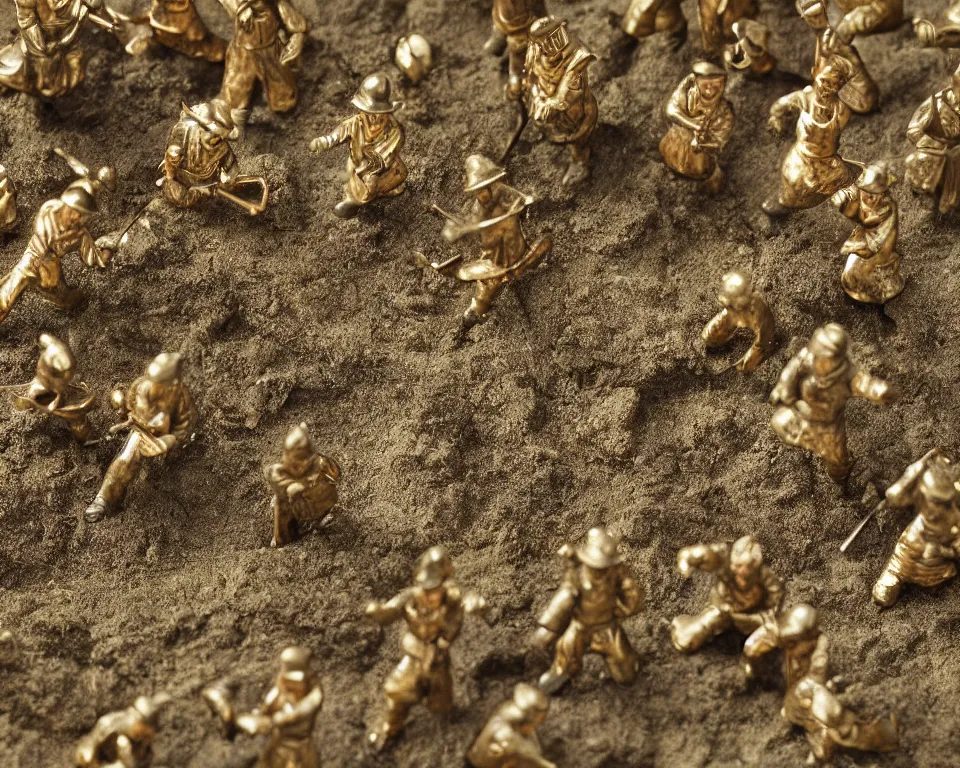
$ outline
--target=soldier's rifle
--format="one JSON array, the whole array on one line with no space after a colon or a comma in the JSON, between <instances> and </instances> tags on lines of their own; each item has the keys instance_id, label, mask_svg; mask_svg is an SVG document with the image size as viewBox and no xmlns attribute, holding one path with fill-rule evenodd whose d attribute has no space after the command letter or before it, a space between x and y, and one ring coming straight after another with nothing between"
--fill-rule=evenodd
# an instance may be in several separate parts
<instances>
[{"instance_id":1,"label":"soldier's rifle","mask_svg":"<svg viewBox=\"0 0 960 768\"><path fill-rule=\"evenodd\" d=\"M503 164L518 142L522 135L529 121L529 113L525 102L522 95L517 99L518 109L517 120L512 134L504 150L499 159L499 164Z\"/></svg>"},{"instance_id":2,"label":"soldier's rifle","mask_svg":"<svg viewBox=\"0 0 960 768\"><path fill-rule=\"evenodd\" d=\"M109 435L114 435L126 429L137 432L147 445L157 454L162 454L167 453L168 449L167 445L150 431L149 427L130 414L125 421L114 425L108 429Z\"/></svg>"},{"instance_id":3,"label":"soldier's rifle","mask_svg":"<svg viewBox=\"0 0 960 768\"><path fill-rule=\"evenodd\" d=\"M437 204L433 204L431 208L441 215L456 227L456 239L479 231L502 222L522 212L534 199L529 196L521 196L507 212L495 217L477 222L466 223L458 216L445 210ZM457 254L442 262L427 262L431 268L439 272L448 268L464 258L464 254Z\"/></svg>"},{"instance_id":4,"label":"soldier's rifle","mask_svg":"<svg viewBox=\"0 0 960 768\"><path fill-rule=\"evenodd\" d=\"M261 176L243 175L238 175L230 185L224 185L218 182L200 185L191 185L190 189L211 190L216 195L241 208L249 215L253 216L262 212L266 209L269 198L269 188L265 178ZM261 194L259 200L251 201L243 198L230 191L249 186L260 186ZM157 187L162 187L165 179L161 178L155 182Z\"/></svg>"}]
</instances>

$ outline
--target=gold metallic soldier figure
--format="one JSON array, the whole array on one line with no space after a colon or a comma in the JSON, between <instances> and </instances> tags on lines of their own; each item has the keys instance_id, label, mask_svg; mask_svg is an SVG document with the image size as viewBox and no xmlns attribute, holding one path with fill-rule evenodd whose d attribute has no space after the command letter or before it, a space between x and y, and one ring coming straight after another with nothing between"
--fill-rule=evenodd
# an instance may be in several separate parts
<instances>
[{"instance_id":1,"label":"gold metallic soldier figure","mask_svg":"<svg viewBox=\"0 0 960 768\"><path fill-rule=\"evenodd\" d=\"M74 763L77 768L149 768L153 758L153 742L156 736L156 721L159 711L172 700L167 694L159 694L152 697L138 697L132 706L126 709L106 714L99 719L92 730L79 741L74 754Z\"/></svg>"},{"instance_id":2,"label":"gold metallic soldier figure","mask_svg":"<svg viewBox=\"0 0 960 768\"><path fill-rule=\"evenodd\" d=\"M343 200L334 207L334 212L338 217L346 219L356 216L361 207L381 198L397 196L404 191L407 169L400 155L405 143L405 130L393 113L403 106L402 102L392 100L392 86L388 77L382 74L374 74L365 79L351 101L360 113L341 122L333 132L313 139L310 144L311 152L325 151L344 143L349 143L348 178Z\"/></svg>"},{"instance_id":3,"label":"gold metallic soldier figure","mask_svg":"<svg viewBox=\"0 0 960 768\"><path fill-rule=\"evenodd\" d=\"M725 274L722 279L719 302L723 308L707 324L702 331L701 338L707 348L719 347L730 341L739 329L746 328L754 333L754 341L750 348L733 366L740 372L747 373L754 371L773 351L775 324L773 315L761 294L753 290L752 279L746 271L735 270Z\"/></svg>"},{"instance_id":4,"label":"gold metallic soldier figure","mask_svg":"<svg viewBox=\"0 0 960 768\"><path fill-rule=\"evenodd\" d=\"M740 71L747 71L754 75L765 75L772 71L777 66L777 59L769 52L769 31L764 24L748 19L735 22L732 26L732 31L736 39L735 43L726 47L723 54L724 64L733 69Z\"/></svg>"},{"instance_id":5,"label":"gold metallic soldier figure","mask_svg":"<svg viewBox=\"0 0 960 768\"><path fill-rule=\"evenodd\" d=\"M835 682L829 678L829 640L820 630L818 611L806 604L799 604L786 611L775 621L768 622L749 637L745 645L744 652L748 674L752 673L753 663L765 654L778 648L783 649L786 692L781 714L789 722L805 729L813 756L819 760L830 761L838 747L869 751L892 751L899 747L898 723L894 715L869 721L863 720L841 703L834 692Z\"/></svg>"},{"instance_id":6,"label":"gold metallic soldier figure","mask_svg":"<svg viewBox=\"0 0 960 768\"><path fill-rule=\"evenodd\" d=\"M530 43L527 53L523 86L523 97L527 113L550 143L569 146L571 159L562 181L564 186L574 186L589 177L590 138L598 122L597 102L590 88L587 68L596 58L577 37L567 32L567 21L545 16L535 22L530 29Z\"/></svg>"},{"instance_id":7,"label":"gold metallic soldier figure","mask_svg":"<svg viewBox=\"0 0 960 768\"><path fill-rule=\"evenodd\" d=\"M716 56L721 55L725 44L733 42L738 38L733 28L737 22L757 16L758 8L756 0L698 0L698 10L703 48L706 53Z\"/></svg>"},{"instance_id":8,"label":"gold metallic soldier figure","mask_svg":"<svg viewBox=\"0 0 960 768\"><path fill-rule=\"evenodd\" d=\"M74 439L81 444L89 442L94 434L87 414L94 408L96 399L85 383L76 380L76 360L69 346L49 334L43 333L38 342L41 352L37 363L35 377L29 383L15 387L9 387L12 405L19 410L32 410L42 414L60 418L67 423Z\"/></svg>"},{"instance_id":9,"label":"gold metallic soldier figure","mask_svg":"<svg viewBox=\"0 0 960 768\"><path fill-rule=\"evenodd\" d=\"M896 30L904 21L903 0L837 0L837 6L844 15L835 28L838 35L845 40L851 40L857 35L863 36Z\"/></svg>"},{"instance_id":10,"label":"gold metallic soldier figure","mask_svg":"<svg viewBox=\"0 0 960 768\"><path fill-rule=\"evenodd\" d=\"M958 10L960 4L954 3L946 15L946 24L938 26L931 21L921 18L913 18L913 29L922 47L936 47L948 49L960 47L960 14Z\"/></svg>"},{"instance_id":11,"label":"gold metallic soldier figure","mask_svg":"<svg viewBox=\"0 0 960 768\"><path fill-rule=\"evenodd\" d=\"M916 191L936 197L939 193L938 209L941 214L945 214L954 208L960 198L960 123L960 68L953 73L950 86L927 98L918 108L910 122L907 132L908 139L915 145L915 151L906 158L906 180Z\"/></svg>"},{"instance_id":12,"label":"gold metallic soldier figure","mask_svg":"<svg viewBox=\"0 0 960 768\"><path fill-rule=\"evenodd\" d=\"M721 633L734 629L747 636L775 616L783 597L783 583L764 562L761 547L754 537L747 535L735 541L693 546L681 549L677 556L677 568L686 579L697 569L715 574L716 581L711 591L709 605L698 616L678 615L671 621L671 637L674 647L681 652L693 652Z\"/></svg>"},{"instance_id":13,"label":"gold metallic soldier figure","mask_svg":"<svg viewBox=\"0 0 960 768\"><path fill-rule=\"evenodd\" d=\"M315 451L305 424L300 424L292 429L286 437L281 461L270 465L265 470L265 477L273 492L274 533L271 546L281 547L299 539L301 527L318 520L320 525L329 525L332 509L337 501L342 468L336 461Z\"/></svg>"},{"instance_id":14,"label":"gold metallic soldier figure","mask_svg":"<svg viewBox=\"0 0 960 768\"><path fill-rule=\"evenodd\" d=\"M856 396L878 404L888 404L896 400L898 393L889 383L862 370L851 361L848 355L849 339L843 328L835 323L829 323L816 331L808 344L789 361L770 396L770 402L777 407L771 421L772 428L785 444L807 450L823 459L829 476L836 482L843 482L850 472L852 462L848 452L844 412L848 401Z\"/></svg>"},{"instance_id":15,"label":"gold metallic soldier figure","mask_svg":"<svg viewBox=\"0 0 960 768\"><path fill-rule=\"evenodd\" d=\"M235 26L234 37L227 47L223 82L219 97L229 106L234 123L242 130L248 120L253 93L258 80L262 85L268 106L274 112L286 112L296 107L298 92L294 71L298 65L309 26L306 20L289 0L221 0L221 4L234 19Z\"/></svg>"},{"instance_id":16,"label":"gold metallic soldier figure","mask_svg":"<svg viewBox=\"0 0 960 768\"><path fill-rule=\"evenodd\" d=\"M883 162L865 166L855 184L842 188L830 199L843 215L858 223L841 249L841 255L848 257L840 279L845 291L854 300L866 303L883 304L897 296L903 289L905 281L900 269L900 256L896 249L898 234L898 208L888 189L897 180Z\"/></svg>"},{"instance_id":17,"label":"gold metallic soldier figure","mask_svg":"<svg viewBox=\"0 0 960 768\"><path fill-rule=\"evenodd\" d=\"M886 490L885 499L888 506L899 509L912 508L916 516L900 536L893 553L873 588L873 600L882 607L889 608L895 604L906 582L927 588L936 586L954 577L957 572L957 562L960 558L960 480L956 467L937 448L922 459L909 466L899 480Z\"/></svg>"},{"instance_id":18,"label":"gold metallic soldier figure","mask_svg":"<svg viewBox=\"0 0 960 768\"><path fill-rule=\"evenodd\" d=\"M110 429L111 434L129 428L129 435L124 446L107 471L100 489L84 516L87 522L97 522L109 512L116 512L122 504L128 487L138 474L143 458L168 455L174 447L182 444L189 439L196 428L198 416L189 391L181 380L181 355L174 353L161 353L151 362L142 376L135 380L125 393L121 388L112 393L112 405L126 420Z\"/></svg>"},{"instance_id":19,"label":"gold metallic soldier figure","mask_svg":"<svg viewBox=\"0 0 960 768\"><path fill-rule=\"evenodd\" d=\"M0 233L12 231L16 224L18 216L17 201L17 192L12 180L9 177L4 167L0 164Z\"/></svg>"},{"instance_id":20,"label":"gold metallic soldier figure","mask_svg":"<svg viewBox=\"0 0 960 768\"><path fill-rule=\"evenodd\" d=\"M556 764L542 757L541 749L536 732L546 717L549 706L549 697L537 688L523 683L515 685L513 697L498 706L469 750L467 757L469 764L474 768L556 768Z\"/></svg>"},{"instance_id":21,"label":"gold metallic soldier figure","mask_svg":"<svg viewBox=\"0 0 960 768\"><path fill-rule=\"evenodd\" d=\"M488 53L499 56L506 46L509 62L506 96L511 99L519 98L521 91L523 74L529 39L529 32L533 22L547 15L545 0L493 0L493 33L484 46Z\"/></svg>"},{"instance_id":22,"label":"gold metallic soldier figure","mask_svg":"<svg viewBox=\"0 0 960 768\"><path fill-rule=\"evenodd\" d=\"M385 627L403 618L407 625L400 644L403 655L400 662L384 683L386 713L377 726L369 731L368 740L375 749L380 749L402 730L411 708L422 701L432 713L447 713L453 708L453 682L451 674L450 647L459 635L465 614L485 612L486 604L482 597L473 593L462 593L454 577L454 566L444 547L435 546L426 551L418 561L413 576L414 585L385 602L371 602L366 607L366 615Z\"/></svg>"},{"instance_id":23,"label":"gold metallic soldier figure","mask_svg":"<svg viewBox=\"0 0 960 768\"><path fill-rule=\"evenodd\" d=\"M625 33L636 39L641 39L657 33L665 33L672 39L674 48L678 48L686 41L688 34L688 23L683 11L680 0L631 0L628 9L621 22L621 27Z\"/></svg>"},{"instance_id":24,"label":"gold metallic soldier figure","mask_svg":"<svg viewBox=\"0 0 960 768\"><path fill-rule=\"evenodd\" d=\"M260 706L248 714L237 714L227 688L219 683L204 689L202 695L214 715L222 719L225 733L231 740L238 731L250 735L269 734L269 739L254 768L320 768L320 761L313 737L316 720L323 702L323 692L319 681L311 673L311 652L305 647L288 647L281 654L279 675Z\"/></svg>"},{"instance_id":25,"label":"gold metallic soldier figure","mask_svg":"<svg viewBox=\"0 0 960 768\"><path fill-rule=\"evenodd\" d=\"M671 97L664 111L671 124L658 149L669 167L681 175L701 181L705 191L714 194L719 191L723 181L723 174L716 159L728 141L733 125L733 111L730 102L724 98L726 71L708 62L701 61L694 64L693 73L684 78Z\"/></svg>"},{"instance_id":26,"label":"gold metallic soldier figure","mask_svg":"<svg viewBox=\"0 0 960 768\"><path fill-rule=\"evenodd\" d=\"M148 21L154 38L162 45L190 57L202 59L211 62L220 62L224 60L227 46L226 42L209 31L196 9L194 0L152 0Z\"/></svg>"},{"instance_id":27,"label":"gold metallic soldier figure","mask_svg":"<svg viewBox=\"0 0 960 768\"><path fill-rule=\"evenodd\" d=\"M613 679L624 686L632 684L637 673L638 657L621 625L622 620L638 614L646 594L624 563L619 548L620 539L606 528L593 528L587 534L585 542L576 548L569 544L564 545L558 554L566 560L566 570L562 584L539 619L539 626L533 642L546 649L555 644L555 657L551 668L540 677L538 685L542 690L552 695L581 670L583 655L588 652L602 654Z\"/></svg>"}]
</instances>

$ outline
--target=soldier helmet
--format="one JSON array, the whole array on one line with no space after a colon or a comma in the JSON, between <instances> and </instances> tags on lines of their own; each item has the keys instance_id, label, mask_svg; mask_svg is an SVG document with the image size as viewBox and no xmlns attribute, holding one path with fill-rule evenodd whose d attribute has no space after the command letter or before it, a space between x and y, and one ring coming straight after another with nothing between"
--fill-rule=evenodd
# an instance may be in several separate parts
<instances>
[{"instance_id":1,"label":"soldier helmet","mask_svg":"<svg viewBox=\"0 0 960 768\"><path fill-rule=\"evenodd\" d=\"M292 682L302 683L306 681L309 674L312 655L310 650L301 646L292 646L283 650L280 659L280 675L282 679Z\"/></svg>"},{"instance_id":2,"label":"soldier helmet","mask_svg":"<svg viewBox=\"0 0 960 768\"><path fill-rule=\"evenodd\" d=\"M465 160L465 182L464 191L469 192L477 191L492 184L506 175L506 170L482 154L472 154Z\"/></svg>"},{"instance_id":3,"label":"soldier helmet","mask_svg":"<svg viewBox=\"0 0 960 768\"><path fill-rule=\"evenodd\" d=\"M67 383L73 378L76 361L69 347L65 344L51 335L44 332L39 338L38 342L41 352L37 367L37 376L44 385L55 391L59 391L58 384Z\"/></svg>"},{"instance_id":4,"label":"soldier helmet","mask_svg":"<svg viewBox=\"0 0 960 768\"><path fill-rule=\"evenodd\" d=\"M222 138L236 138L236 128L229 109L225 103L217 99L190 107L182 101L181 106L183 115L203 126L205 130Z\"/></svg>"},{"instance_id":5,"label":"soldier helmet","mask_svg":"<svg viewBox=\"0 0 960 768\"><path fill-rule=\"evenodd\" d=\"M454 570L452 560L444 547L434 546L427 550L421 557L416 566L414 573L414 582L424 590L431 590L439 588L447 580L453 576Z\"/></svg>"},{"instance_id":6,"label":"soldier helmet","mask_svg":"<svg viewBox=\"0 0 960 768\"><path fill-rule=\"evenodd\" d=\"M115 167L109 164L98 169L96 176L99 183L111 193L115 191L117 186L117 175Z\"/></svg>"},{"instance_id":7,"label":"soldier helmet","mask_svg":"<svg viewBox=\"0 0 960 768\"><path fill-rule=\"evenodd\" d=\"M932 502L950 503L958 496L958 491L951 473L941 464L933 464L923 473L919 486L920 493L925 500Z\"/></svg>"},{"instance_id":8,"label":"soldier helmet","mask_svg":"<svg viewBox=\"0 0 960 768\"><path fill-rule=\"evenodd\" d=\"M708 78L706 79L726 78L727 74L724 69L711 62L702 60L694 63L692 70L696 78Z\"/></svg>"},{"instance_id":9,"label":"soldier helmet","mask_svg":"<svg viewBox=\"0 0 960 768\"><path fill-rule=\"evenodd\" d=\"M730 551L730 561L733 566L746 565L756 569L760 567L763 563L763 554L760 545L754 537L750 535L746 535L736 540L733 544Z\"/></svg>"},{"instance_id":10,"label":"soldier helmet","mask_svg":"<svg viewBox=\"0 0 960 768\"><path fill-rule=\"evenodd\" d=\"M525 683L520 683L515 686L513 696L513 702L518 709L526 716L539 714L547 711L549 707L549 697L540 689Z\"/></svg>"},{"instance_id":11,"label":"soldier helmet","mask_svg":"<svg viewBox=\"0 0 960 768\"><path fill-rule=\"evenodd\" d=\"M85 178L73 181L60 196L60 200L69 207L85 216L89 216L95 214L99 208L96 198L95 182Z\"/></svg>"},{"instance_id":12,"label":"soldier helmet","mask_svg":"<svg viewBox=\"0 0 960 768\"><path fill-rule=\"evenodd\" d=\"M815 331L808 347L814 356L819 357L841 358L847 354L849 343L847 334L843 327L836 323L828 323Z\"/></svg>"},{"instance_id":13,"label":"soldier helmet","mask_svg":"<svg viewBox=\"0 0 960 768\"><path fill-rule=\"evenodd\" d=\"M405 75L415 84L421 81L427 74L432 66L432 50L427 40L421 34L411 34L398 42L395 54L395 62L398 68Z\"/></svg>"},{"instance_id":14,"label":"soldier helmet","mask_svg":"<svg viewBox=\"0 0 960 768\"><path fill-rule=\"evenodd\" d=\"M742 270L733 270L723 275L721 282L720 301L724 306L739 305L752 294L752 280L749 272Z\"/></svg>"},{"instance_id":15,"label":"soldier helmet","mask_svg":"<svg viewBox=\"0 0 960 768\"><path fill-rule=\"evenodd\" d=\"M865 166L856 183L858 188L869 193L876 194L881 194L887 190L890 186L896 183L897 179L895 175L891 173L887 164L881 161L881 162L872 163Z\"/></svg>"},{"instance_id":16,"label":"soldier helmet","mask_svg":"<svg viewBox=\"0 0 960 768\"><path fill-rule=\"evenodd\" d=\"M357 109L370 114L380 114L391 113L403 106L403 102L391 100L392 84L388 76L381 73L376 73L365 78L353 98L352 103Z\"/></svg>"},{"instance_id":17,"label":"soldier helmet","mask_svg":"<svg viewBox=\"0 0 960 768\"><path fill-rule=\"evenodd\" d=\"M168 694L164 693L160 693L151 697L143 696L138 697L134 702L132 706L142 717L146 722L153 722L162 708L172 701L172 697Z\"/></svg>"},{"instance_id":18,"label":"soldier helmet","mask_svg":"<svg viewBox=\"0 0 960 768\"><path fill-rule=\"evenodd\" d=\"M605 569L622 562L622 556L619 550L620 538L604 527L596 527L588 531L585 542L578 547L576 551L577 559L589 567L597 569Z\"/></svg>"},{"instance_id":19,"label":"soldier helmet","mask_svg":"<svg viewBox=\"0 0 960 768\"><path fill-rule=\"evenodd\" d=\"M820 633L818 611L808 604L801 603L788 609L779 619L779 634L782 641L787 642L801 641L816 638Z\"/></svg>"},{"instance_id":20,"label":"soldier helmet","mask_svg":"<svg viewBox=\"0 0 960 768\"><path fill-rule=\"evenodd\" d=\"M312 444L306 423L301 423L292 428L287 435L284 444L284 450L290 452L302 452L312 450Z\"/></svg>"},{"instance_id":21,"label":"soldier helmet","mask_svg":"<svg viewBox=\"0 0 960 768\"><path fill-rule=\"evenodd\" d=\"M177 353L161 353L155 357L148 366L146 373L146 377L153 383L165 383L178 380L181 374L181 356Z\"/></svg>"},{"instance_id":22,"label":"soldier helmet","mask_svg":"<svg viewBox=\"0 0 960 768\"><path fill-rule=\"evenodd\" d=\"M564 49L569 41L566 29L567 21L551 16L546 16L535 21L530 28L529 33L531 39L538 43L548 55L554 55Z\"/></svg>"}]
</instances>

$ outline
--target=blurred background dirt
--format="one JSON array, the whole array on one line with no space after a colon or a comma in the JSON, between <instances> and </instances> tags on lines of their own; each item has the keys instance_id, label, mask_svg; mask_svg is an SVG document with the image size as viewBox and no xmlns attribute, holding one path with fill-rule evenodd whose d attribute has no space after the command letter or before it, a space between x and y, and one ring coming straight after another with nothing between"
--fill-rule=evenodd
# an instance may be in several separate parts
<instances>
[{"instance_id":1,"label":"blurred background dirt","mask_svg":"<svg viewBox=\"0 0 960 768\"><path fill-rule=\"evenodd\" d=\"M771 226L759 204L775 187L778 155L789 143L766 132L766 108L792 86L787 79L730 80L737 125L723 159L728 187L713 200L664 168L656 148L665 126L661 105L700 54L695 5L687 1L691 42L675 53L660 37L627 47L617 28L624 0L553 2L601 59L591 69L602 118L594 140L593 178L574 196L561 189L563 151L524 140L510 163L512 183L539 196L526 230L554 232L556 245L544 268L503 293L490 320L458 349L452 339L469 290L417 267L412 253L450 256L429 202L458 207L464 156L501 147L515 115L501 99L502 67L480 50L490 27L486 0L297 0L313 25L300 79L301 103L291 116L273 116L259 103L239 155L244 170L267 172L276 194L268 212L253 220L221 201L183 212L155 203L109 271L93 271L66 259L67 277L90 295L87 306L69 316L28 294L0 329L0 378L9 384L31 378L40 331L68 339L89 385L102 394L136 376L157 351L180 350L203 419L199 438L175 463L151 465L121 515L89 528L79 520L119 442L76 448L62 425L0 408L0 624L18 637L19 659L0 671L0 764L17 768L67 765L71 746L104 712L126 706L140 693L167 690L178 700L161 718L157 768L243 767L256 756L257 741L222 742L197 693L203 684L223 676L241 685L240 701L252 706L272 683L280 649L292 642L312 647L327 698L315 734L325 766L456 767L485 718L519 680L532 680L545 666L527 641L561 571L555 550L601 522L623 534L627 558L649 590L647 607L627 627L645 661L640 680L628 690L603 679L598 659L555 701L542 734L546 755L568 768L801 766L807 755L805 739L782 721L778 662L748 685L738 669L736 636L686 658L670 647L666 621L702 605L710 579L683 581L673 569L677 547L754 532L788 586L788 602L814 602L833 641L833 670L851 682L845 697L865 714L895 710L903 725L903 749L894 755L844 755L835 765L946 768L958 766L960 585L908 590L895 609L881 615L870 602L870 587L906 518L873 522L845 557L837 546L902 468L936 444L953 448L960 412L955 396L960 364L957 216L935 219L929 202L898 186L907 289L883 311L854 305L841 290L839 248L851 226L828 205ZM20 188L20 230L0 242L5 270L22 252L36 208L68 182L67 168L49 150L58 144L92 165L114 161L122 184L94 225L95 235L115 229L155 194L156 168L182 99L192 104L217 94L221 68L163 52L134 60L104 33L90 32L87 83L55 105L13 94L0 97L0 159ZM383 632L361 614L367 599L388 597L407 584L416 556L436 542L451 548L463 585L480 590L494 607L492 627L469 619L455 648L456 712L444 720L419 709L394 747L376 758L364 751L364 729L381 710L380 682L398 659L396 628ZM832 319L850 330L857 361L903 386L903 402L885 410L857 401L848 408L851 448L859 459L849 486L837 489L807 454L781 446L768 427L767 395L783 365L817 326ZM352 112L348 101L363 75L392 68L393 44L415 30L434 44L437 67L419 88L404 86L409 191L347 223L334 219L346 151L311 156L307 142ZM919 102L948 82L953 62L943 53L920 50L908 27L857 43L883 92L883 112L850 122L842 152L857 160L888 159L902 175L906 124ZM296 421L307 421L318 447L342 461L345 478L337 523L284 550L271 550L269 497L260 472ZM695 339L714 310L719 277L732 266L751 267L779 320L779 351L752 377L711 374L726 361L702 358ZM785 0L761 4L783 67L809 72L814 38ZM220 34L230 34L226 15L210 0L199 9ZM14 38L13 5L0 9L4 40ZM943 12L939 2L908 3L907 14ZM103 405L94 420L102 432L115 420Z\"/></svg>"}]
</instances>

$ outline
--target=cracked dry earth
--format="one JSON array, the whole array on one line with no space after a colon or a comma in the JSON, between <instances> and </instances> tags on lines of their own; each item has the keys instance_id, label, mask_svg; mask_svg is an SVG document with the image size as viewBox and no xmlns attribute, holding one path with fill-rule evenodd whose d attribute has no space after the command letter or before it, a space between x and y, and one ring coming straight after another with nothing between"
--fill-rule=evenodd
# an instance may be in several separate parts
<instances>
[{"instance_id":1,"label":"cracked dry earth","mask_svg":"<svg viewBox=\"0 0 960 768\"><path fill-rule=\"evenodd\" d=\"M198 439L177 461L154 465L132 492L124 514L91 527L79 522L119 441L75 448L62 426L0 408L0 624L18 637L19 657L0 671L0 764L12 768L68 765L71 746L105 712L126 706L140 693L166 689L178 698L161 718L157 768L249 766L260 744L222 741L198 695L201 685L224 676L240 684L240 702L251 706L273 681L279 649L293 642L312 647L327 698L315 733L324 766L456 768L486 716L520 680L534 680L546 663L527 643L560 572L557 547L602 522L622 534L628 561L648 588L647 608L626 626L645 662L636 686L624 690L604 678L597 658L554 703L541 735L547 756L568 768L778 768L804 765L807 744L779 716L782 683L775 660L749 685L738 668L739 639L730 636L687 658L671 649L666 621L703 603L709 579L682 580L673 567L679 546L755 533L788 586L788 600L814 602L833 641L833 670L848 680L845 699L865 714L895 710L903 727L903 749L891 755L843 754L835 766L953 768L960 763L957 635L960 585L908 590L894 610L879 614L868 593L906 518L889 516L870 526L845 556L837 546L904 467L935 444L954 448L960 411L955 395L960 366L957 216L935 219L928 203L899 186L906 290L883 311L854 305L841 291L839 249L850 225L826 205L772 226L759 211L787 142L765 132L765 109L793 86L788 78L730 81L738 124L726 152L727 188L712 200L666 170L655 148L666 126L660 107L699 54L694 5L690 43L675 53L659 38L625 49L616 27L622 3L594 0L553 4L600 56L591 73L601 108L591 179L575 197L560 188L562 151L524 140L509 165L514 185L539 195L526 227L531 235L552 229L557 246L544 267L503 293L489 322L458 349L452 339L468 290L417 266L413 253L448 257L430 202L459 206L463 157L501 147L514 115L501 100L502 68L480 51L490 24L486 1L297 0L313 26L303 64L301 104L290 116L272 116L260 105L238 153L245 170L266 172L276 193L269 211L254 220L221 202L182 212L154 202L109 271L86 270L68 259L67 276L90 295L84 309L68 315L28 295L0 328L0 374L6 383L30 378L40 330L70 340L88 384L102 394L137 375L159 350L180 350L203 420ZM19 186L24 220L2 243L2 261L12 267L27 240L31 216L69 177L49 147L62 145L90 164L116 162L121 184L93 228L102 235L155 196L156 167L181 99L193 104L217 93L221 69L164 52L131 59L107 35L93 31L86 84L55 105L12 94L0 97L0 157ZM493 607L491 627L469 618L455 650L456 711L443 719L418 708L403 737L379 757L364 752L364 729L380 712L380 683L397 659L397 627L384 632L361 615L366 600L390 596L407 584L415 557L435 542L450 547L463 585L480 590ZM783 365L817 326L832 319L849 329L858 361L903 387L903 401L886 409L855 401L848 410L851 448L860 459L846 488L836 488L806 453L781 446L770 430L766 397ZM435 45L437 67L419 88L404 86L409 191L347 223L335 219L345 154L310 155L307 141L350 113L348 99L364 74L390 66L392 45L406 31L420 31ZM919 101L948 82L952 61L942 52L921 51L906 27L858 43L883 92L883 112L851 121L842 140L844 155L861 160L888 158L902 175L906 124ZM307 421L319 448L341 460L345 480L336 524L281 551L272 550L268 498L260 467L276 456L290 425ZM750 377L718 373L726 358L704 359L695 342L725 269L751 267L779 320L777 355ZM787 2L763 2L761 11L785 70L809 71L814 39ZM229 34L226 17L211 0L202 0L199 10L221 34ZM15 27L12 3L0 9L5 40ZM102 433L115 421L103 405L93 419ZM907 13L939 14L939 3L921 2Z\"/></svg>"}]
</instances>

